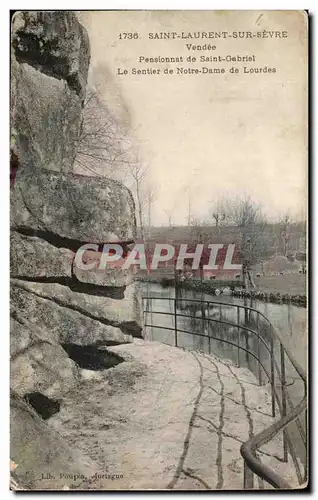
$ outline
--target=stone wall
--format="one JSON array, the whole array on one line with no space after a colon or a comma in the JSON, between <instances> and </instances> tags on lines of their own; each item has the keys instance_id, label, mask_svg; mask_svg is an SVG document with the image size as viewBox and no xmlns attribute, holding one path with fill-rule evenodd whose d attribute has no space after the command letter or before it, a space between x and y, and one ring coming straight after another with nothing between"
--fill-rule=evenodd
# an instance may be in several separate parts
<instances>
[{"instance_id":1,"label":"stone wall","mask_svg":"<svg viewBox=\"0 0 318 500\"><path fill-rule=\"evenodd\" d=\"M11 198L11 387L14 392L15 410L11 412L12 425L11 460L21 464L21 458L27 456L34 470L33 476L25 463L14 471L23 484L34 485L36 468L42 469L31 449L27 454L28 439L20 440L19 426L29 425L29 437L46 428L35 419L28 403L35 397L48 398L58 407L69 390L80 381L80 367L69 355L67 345L85 347L114 345L131 342L134 336L141 337L142 331L140 307L132 274L118 269L103 273L82 271L74 265L75 251L84 243L133 242L136 235L135 208L131 193L119 182L107 178L76 175L72 173L78 138L90 56L89 41L86 33L74 14L69 12L35 12L16 12L12 22L11 150L15 169Z\"/></svg>"}]
</instances>

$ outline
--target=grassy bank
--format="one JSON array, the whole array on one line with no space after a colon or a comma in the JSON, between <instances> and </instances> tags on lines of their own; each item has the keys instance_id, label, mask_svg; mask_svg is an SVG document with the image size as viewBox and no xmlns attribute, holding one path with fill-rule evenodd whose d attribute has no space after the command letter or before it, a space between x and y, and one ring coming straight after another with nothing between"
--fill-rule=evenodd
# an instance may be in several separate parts
<instances>
[{"instance_id":1,"label":"grassy bank","mask_svg":"<svg viewBox=\"0 0 318 500\"><path fill-rule=\"evenodd\" d=\"M203 280L194 278L190 278L178 283L178 287L182 289L194 290L200 292L212 295L218 295L225 292L225 294L240 298L249 298L253 300L259 300L274 303L291 303L305 308L307 304L307 298L305 293L290 293L272 290L261 289L259 284L257 284L257 288L250 290L245 289L242 281L238 280ZM138 281L153 283L157 283L164 287L167 286L175 287L175 280L172 278L156 278L148 276L138 277ZM275 277L277 284L277 277Z\"/></svg>"}]
</instances>

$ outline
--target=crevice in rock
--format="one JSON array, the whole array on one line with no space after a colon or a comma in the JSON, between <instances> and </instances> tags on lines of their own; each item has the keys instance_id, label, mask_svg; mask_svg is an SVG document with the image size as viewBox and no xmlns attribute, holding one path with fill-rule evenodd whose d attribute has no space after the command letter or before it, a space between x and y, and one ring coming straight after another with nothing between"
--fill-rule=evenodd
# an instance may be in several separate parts
<instances>
[{"instance_id":1,"label":"crevice in rock","mask_svg":"<svg viewBox=\"0 0 318 500\"><path fill-rule=\"evenodd\" d=\"M57 248L61 248L68 249L75 252L83 245L88 242L82 241L59 236L54 233L49 231L39 230L28 228L20 227L18 228L14 228L14 232L15 231L23 236L32 237L36 237L45 241L53 246Z\"/></svg>"},{"instance_id":2,"label":"crevice in rock","mask_svg":"<svg viewBox=\"0 0 318 500\"><path fill-rule=\"evenodd\" d=\"M34 229L22 227L18 227L13 230L24 236L35 237L39 238L45 241L53 246L57 248L63 248L68 249L75 253L76 253L79 248L85 244L92 243L99 245L99 251L102 252L103 246L106 243L114 243L116 242L90 242L78 240L60 236L51 231L45 230ZM120 244L123 249L123 257L129 250L129 246L135 242L132 240L125 241L117 242L115 244Z\"/></svg>"},{"instance_id":3,"label":"crevice in rock","mask_svg":"<svg viewBox=\"0 0 318 500\"><path fill-rule=\"evenodd\" d=\"M107 351L105 348L94 345L88 345L84 346L68 343L70 344L61 344L61 345L71 359L81 368L98 371L99 370L105 370L124 362L124 359L120 356L111 352Z\"/></svg>"},{"instance_id":4,"label":"crevice in rock","mask_svg":"<svg viewBox=\"0 0 318 500\"><path fill-rule=\"evenodd\" d=\"M35 411L45 420L49 419L51 416L60 411L60 404L57 400L51 399L39 392L34 392L28 393L24 396L25 401L32 406Z\"/></svg>"},{"instance_id":5,"label":"crevice in rock","mask_svg":"<svg viewBox=\"0 0 318 500\"><path fill-rule=\"evenodd\" d=\"M124 334L130 335L136 338L143 338L142 331L142 327L137 324L136 322L132 321L129 321L121 323L119 327Z\"/></svg>"},{"instance_id":6,"label":"crevice in rock","mask_svg":"<svg viewBox=\"0 0 318 500\"><path fill-rule=\"evenodd\" d=\"M17 171L19 167L19 159L15 152L11 149L10 152L10 188L12 189L14 185L17 172Z\"/></svg>"},{"instance_id":7,"label":"crevice in rock","mask_svg":"<svg viewBox=\"0 0 318 500\"><path fill-rule=\"evenodd\" d=\"M62 300L55 297L50 297L44 296L39 293L24 286L23 283L14 282L14 285L21 289L26 291L44 300L51 301L61 307L67 308L83 315L104 325L107 325L117 327L124 333L132 335L133 337L142 338L142 328L138 324L133 321L124 322L120 323L115 321L111 321L94 315L90 313L85 309L79 306L77 307L70 303L66 303Z\"/></svg>"},{"instance_id":8,"label":"crevice in rock","mask_svg":"<svg viewBox=\"0 0 318 500\"><path fill-rule=\"evenodd\" d=\"M75 277L70 278L70 277L61 276L47 277L48 276L40 277L42 276L35 277L15 275L11 275L11 278L34 283L54 283L66 286L75 292L96 296L102 296L116 300L120 300L124 298L124 293L127 286L115 287L109 287L107 286L89 283L82 283Z\"/></svg>"}]
</instances>

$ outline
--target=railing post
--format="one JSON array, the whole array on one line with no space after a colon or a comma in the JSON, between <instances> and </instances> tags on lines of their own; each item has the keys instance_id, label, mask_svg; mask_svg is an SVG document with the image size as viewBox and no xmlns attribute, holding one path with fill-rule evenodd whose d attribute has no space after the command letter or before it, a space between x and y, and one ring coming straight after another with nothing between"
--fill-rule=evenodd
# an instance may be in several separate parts
<instances>
[{"instance_id":1,"label":"railing post","mask_svg":"<svg viewBox=\"0 0 318 500\"><path fill-rule=\"evenodd\" d=\"M306 446L305 453L305 464L304 477L304 481L307 481L308 477L308 420L307 409L306 407L305 414L305 448ZM307 385L305 379L304 382L304 394L307 398Z\"/></svg>"},{"instance_id":2,"label":"railing post","mask_svg":"<svg viewBox=\"0 0 318 500\"><path fill-rule=\"evenodd\" d=\"M308 478L308 442L307 429L308 425L307 416L307 408L305 411L305 456L304 475L304 482L306 482Z\"/></svg>"},{"instance_id":3,"label":"railing post","mask_svg":"<svg viewBox=\"0 0 318 500\"><path fill-rule=\"evenodd\" d=\"M207 302L207 321L208 329L207 327L208 335L208 344L209 354L211 354L211 347L210 330L210 305L208 301Z\"/></svg>"},{"instance_id":4,"label":"railing post","mask_svg":"<svg viewBox=\"0 0 318 500\"><path fill-rule=\"evenodd\" d=\"M245 342L246 354L245 352L246 356L245 355L248 368L250 367L249 360L249 340L248 335L249 337L249 332L245 330Z\"/></svg>"},{"instance_id":5,"label":"railing post","mask_svg":"<svg viewBox=\"0 0 318 500\"><path fill-rule=\"evenodd\" d=\"M238 337L237 344L237 366L240 367L240 306L237 305L237 333Z\"/></svg>"},{"instance_id":6,"label":"railing post","mask_svg":"<svg viewBox=\"0 0 318 500\"><path fill-rule=\"evenodd\" d=\"M201 315L203 324L204 324L204 320L206 316L205 313L205 302L201 300Z\"/></svg>"},{"instance_id":7,"label":"railing post","mask_svg":"<svg viewBox=\"0 0 318 500\"><path fill-rule=\"evenodd\" d=\"M275 375L274 356L274 341L273 336L271 331L271 334L271 381L271 387L272 407L272 416L275 417Z\"/></svg>"},{"instance_id":8,"label":"railing post","mask_svg":"<svg viewBox=\"0 0 318 500\"><path fill-rule=\"evenodd\" d=\"M244 489L253 489L253 476L254 476L253 472L249 468L245 460L244 461Z\"/></svg>"},{"instance_id":9,"label":"railing post","mask_svg":"<svg viewBox=\"0 0 318 500\"><path fill-rule=\"evenodd\" d=\"M172 300L174 300L174 318L175 334L175 346L176 348L178 343L177 340L177 301L176 297Z\"/></svg>"},{"instance_id":10,"label":"railing post","mask_svg":"<svg viewBox=\"0 0 318 500\"><path fill-rule=\"evenodd\" d=\"M258 343L257 348L258 366L258 372L259 384L261 387L262 383L262 376L260 360L260 317L258 313L257 314L257 332L258 336L257 339Z\"/></svg>"},{"instance_id":11,"label":"railing post","mask_svg":"<svg viewBox=\"0 0 318 500\"><path fill-rule=\"evenodd\" d=\"M285 370L284 349L282 343L280 343L280 347L281 369L281 377L282 399L282 417L285 417L287 413L286 396L285 390L286 383ZM283 459L286 463L288 460L287 436L286 434L288 429L284 429L283 432Z\"/></svg>"}]
</instances>

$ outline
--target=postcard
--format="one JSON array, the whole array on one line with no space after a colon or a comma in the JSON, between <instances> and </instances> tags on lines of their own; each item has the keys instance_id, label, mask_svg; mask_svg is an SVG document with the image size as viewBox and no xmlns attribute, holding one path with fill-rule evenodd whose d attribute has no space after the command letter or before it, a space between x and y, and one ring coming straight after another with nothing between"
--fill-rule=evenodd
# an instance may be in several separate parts
<instances>
[{"instance_id":1,"label":"postcard","mask_svg":"<svg viewBox=\"0 0 318 500\"><path fill-rule=\"evenodd\" d=\"M10 488L14 490L173 491L304 489L308 486L307 407L307 213L308 141L308 12L294 10L233 11L137 10L71 11L11 11L10 194L10 370Z\"/></svg>"}]
</instances>

